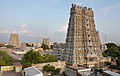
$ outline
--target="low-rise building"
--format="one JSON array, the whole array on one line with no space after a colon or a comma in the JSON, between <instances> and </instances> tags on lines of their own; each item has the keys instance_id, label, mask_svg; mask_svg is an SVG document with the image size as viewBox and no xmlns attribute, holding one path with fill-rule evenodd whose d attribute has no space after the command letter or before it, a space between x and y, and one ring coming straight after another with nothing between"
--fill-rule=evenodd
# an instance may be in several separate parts
<instances>
[{"instance_id":1,"label":"low-rise building","mask_svg":"<svg viewBox=\"0 0 120 76\"><path fill-rule=\"evenodd\" d=\"M33 46L36 48L40 48L42 44L40 43L33 43Z\"/></svg>"},{"instance_id":2,"label":"low-rise building","mask_svg":"<svg viewBox=\"0 0 120 76\"><path fill-rule=\"evenodd\" d=\"M91 68L82 67L74 66L66 66L65 69L65 74L68 76L87 76L91 75L92 71L91 73Z\"/></svg>"},{"instance_id":3,"label":"low-rise building","mask_svg":"<svg viewBox=\"0 0 120 76\"><path fill-rule=\"evenodd\" d=\"M13 65L15 72L21 72L22 70L22 65L19 63L13 63Z\"/></svg>"},{"instance_id":4,"label":"low-rise building","mask_svg":"<svg viewBox=\"0 0 120 76\"><path fill-rule=\"evenodd\" d=\"M9 66L1 66L0 72L1 70L1 76L21 76L22 66L20 63L13 63L13 65Z\"/></svg>"},{"instance_id":5,"label":"low-rise building","mask_svg":"<svg viewBox=\"0 0 120 76\"><path fill-rule=\"evenodd\" d=\"M43 76L43 73L33 66L28 68L23 69L22 74L22 76Z\"/></svg>"},{"instance_id":6,"label":"low-rise building","mask_svg":"<svg viewBox=\"0 0 120 76\"><path fill-rule=\"evenodd\" d=\"M60 74L62 74L64 72L66 64L65 65L65 61L60 61L56 62L51 62L45 63L33 64L31 65L40 70L43 70L43 66L48 65L48 64L54 66L56 68L60 68L61 69Z\"/></svg>"}]
</instances>

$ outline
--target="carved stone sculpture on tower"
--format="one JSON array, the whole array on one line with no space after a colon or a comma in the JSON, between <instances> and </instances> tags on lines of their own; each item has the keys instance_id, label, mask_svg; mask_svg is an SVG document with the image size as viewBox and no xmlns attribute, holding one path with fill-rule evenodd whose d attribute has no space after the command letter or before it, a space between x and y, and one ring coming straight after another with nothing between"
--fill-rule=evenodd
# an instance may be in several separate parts
<instances>
[{"instance_id":1,"label":"carved stone sculpture on tower","mask_svg":"<svg viewBox=\"0 0 120 76\"><path fill-rule=\"evenodd\" d=\"M71 9L69 22L68 26L66 42L63 55L67 65L77 65L77 64L81 65L85 65L89 66L91 64L97 63L101 61L102 63L102 58L103 58L101 49L100 48L101 43L100 42L99 33L96 29L95 26L94 15L94 11L93 13L92 8L83 7L75 4L72 4L72 8Z\"/></svg>"}]
</instances>

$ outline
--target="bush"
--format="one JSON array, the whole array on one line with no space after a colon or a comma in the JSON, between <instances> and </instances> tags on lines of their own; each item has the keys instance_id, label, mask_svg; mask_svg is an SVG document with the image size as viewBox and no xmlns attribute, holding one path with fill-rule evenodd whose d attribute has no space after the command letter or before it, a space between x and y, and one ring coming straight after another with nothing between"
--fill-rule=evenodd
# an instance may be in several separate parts
<instances>
[{"instance_id":1,"label":"bush","mask_svg":"<svg viewBox=\"0 0 120 76\"><path fill-rule=\"evenodd\" d=\"M107 66L112 64L109 62L105 62L105 66L106 64Z\"/></svg>"},{"instance_id":2,"label":"bush","mask_svg":"<svg viewBox=\"0 0 120 76\"><path fill-rule=\"evenodd\" d=\"M59 74L61 69L59 68L58 68L54 70L53 73L54 74Z\"/></svg>"},{"instance_id":3,"label":"bush","mask_svg":"<svg viewBox=\"0 0 120 76\"><path fill-rule=\"evenodd\" d=\"M116 62L119 67L120 65L120 59L117 59Z\"/></svg>"},{"instance_id":4,"label":"bush","mask_svg":"<svg viewBox=\"0 0 120 76\"><path fill-rule=\"evenodd\" d=\"M118 67L114 65L111 65L110 68L113 69L118 69Z\"/></svg>"},{"instance_id":5,"label":"bush","mask_svg":"<svg viewBox=\"0 0 120 76\"><path fill-rule=\"evenodd\" d=\"M43 71L47 71L45 72L50 73L53 75L59 74L61 69L59 68L55 69L55 67L49 64L44 66L43 67Z\"/></svg>"},{"instance_id":6,"label":"bush","mask_svg":"<svg viewBox=\"0 0 120 76\"><path fill-rule=\"evenodd\" d=\"M48 45L42 44L41 48L43 48L43 50L49 49Z\"/></svg>"}]
</instances>

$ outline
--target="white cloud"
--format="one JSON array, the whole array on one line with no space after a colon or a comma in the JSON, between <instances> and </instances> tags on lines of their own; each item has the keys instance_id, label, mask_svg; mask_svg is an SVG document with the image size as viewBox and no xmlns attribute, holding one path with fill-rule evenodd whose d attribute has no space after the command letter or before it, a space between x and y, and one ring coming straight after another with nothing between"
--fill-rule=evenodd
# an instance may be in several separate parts
<instances>
[{"instance_id":1,"label":"white cloud","mask_svg":"<svg viewBox=\"0 0 120 76\"><path fill-rule=\"evenodd\" d=\"M23 30L12 30L8 28L2 30L0 30L0 33L3 34L16 33L29 33L29 31L25 30L21 29ZM28 26L29 25L24 24L20 26L23 28L24 28Z\"/></svg>"},{"instance_id":2,"label":"white cloud","mask_svg":"<svg viewBox=\"0 0 120 76\"><path fill-rule=\"evenodd\" d=\"M18 30L20 31L16 30L12 30L4 29L5 30L1 30L0 33L1 34L8 34L13 33L24 34L30 37L44 37L44 35L38 35L26 30Z\"/></svg>"},{"instance_id":3,"label":"white cloud","mask_svg":"<svg viewBox=\"0 0 120 76\"><path fill-rule=\"evenodd\" d=\"M18 31L18 33L29 33L29 31L25 30L20 30L22 31Z\"/></svg>"},{"instance_id":4,"label":"white cloud","mask_svg":"<svg viewBox=\"0 0 120 76\"><path fill-rule=\"evenodd\" d=\"M16 33L23 33L21 34L25 33L29 33L29 31L25 30L18 30L20 31L16 30L12 30L4 29L5 30L1 30L0 33L3 34Z\"/></svg>"},{"instance_id":5,"label":"white cloud","mask_svg":"<svg viewBox=\"0 0 120 76\"><path fill-rule=\"evenodd\" d=\"M23 28L25 28L29 25L24 24L20 26Z\"/></svg>"},{"instance_id":6,"label":"white cloud","mask_svg":"<svg viewBox=\"0 0 120 76\"><path fill-rule=\"evenodd\" d=\"M120 3L117 3L111 6L108 6L101 9L104 11L108 11L117 7L120 6Z\"/></svg>"},{"instance_id":7,"label":"white cloud","mask_svg":"<svg viewBox=\"0 0 120 76\"><path fill-rule=\"evenodd\" d=\"M68 25L64 25L66 26L62 26L59 30L58 28L58 32L67 32Z\"/></svg>"},{"instance_id":8,"label":"white cloud","mask_svg":"<svg viewBox=\"0 0 120 76\"><path fill-rule=\"evenodd\" d=\"M46 37L43 35L38 35L33 33L30 33L26 34L27 36L34 37Z\"/></svg>"}]
</instances>

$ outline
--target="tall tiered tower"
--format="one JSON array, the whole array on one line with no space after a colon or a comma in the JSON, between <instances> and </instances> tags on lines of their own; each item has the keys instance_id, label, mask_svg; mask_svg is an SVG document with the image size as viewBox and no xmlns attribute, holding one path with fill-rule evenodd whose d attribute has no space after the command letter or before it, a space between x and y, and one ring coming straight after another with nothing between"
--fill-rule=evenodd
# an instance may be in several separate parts
<instances>
[{"instance_id":1,"label":"tall tiered tower","mask_svg":"<svg viewBox=\"0 0 120 76\"><path fill-rule=\"evenodd\" d=\"M50 47L49 38L43 38L43 40L42 44L48 45L49 49Z\"/></svg>"},{"instance_id":2,"label":"tall tiered tower","mask_svg":"<svg viewBox=\"0 0 120 76\"><path fill-rule=\"evenodd\" d=\"M9 45L11 45L15 47L16 48L20 48L20 45L19 38L18 34L12 33L10 35Z\"/></svg>"},{"instance_id":3,"label":"tall tiered tower","mask_svg":"<svg viewBox=\"0 0 120 76\"><path fill-rule=\"evenodd\" d=\"M102 53L100 49L100 42L99 33L100 32L96 31L94 19L94 11L93 13L92 8L83 7L78 5L72 4L71 12L70 13L69 26L68 26L66 42L64 50L64 60L66 61L67 65L74 65L78 64L81 65L85 65L89 66L90 64L94 64L100 61L103 56L102 57Z\"/></svg>"}]
</instances>

